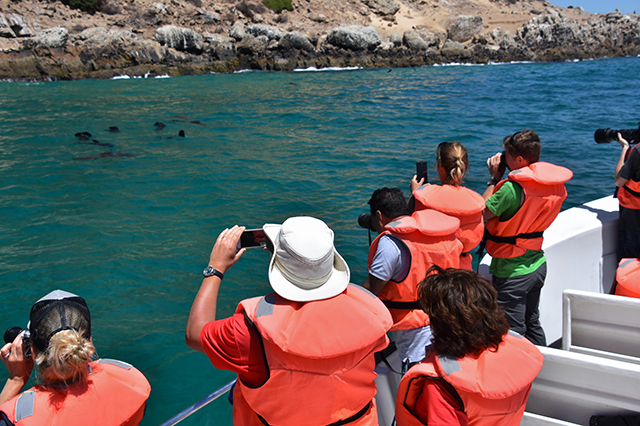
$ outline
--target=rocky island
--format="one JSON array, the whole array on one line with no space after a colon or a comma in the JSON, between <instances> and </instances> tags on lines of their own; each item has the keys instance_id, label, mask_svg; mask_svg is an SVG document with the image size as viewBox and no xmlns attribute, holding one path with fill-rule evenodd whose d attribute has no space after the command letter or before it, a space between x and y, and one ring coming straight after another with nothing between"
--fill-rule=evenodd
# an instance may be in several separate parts
<instances>
[{"instance_id":1,"label":"rocky island","mask_svg":"<svg viewBox=\"0 0 640 426\"><path fill-rule=\"evenodd\" d=\"M516 61L556 61L614 56L634 56L640 54L640 17L635 13L626 15L616 10L606 14L589 14L579 7L561 8L542 0L85 0L0 0L0 79L43 80L106 78L122 75L136 76L181 75L236 71L244 69L281 70L315 67L404 67L456 62L477 63Z\"/></svg>"}]
</instances>

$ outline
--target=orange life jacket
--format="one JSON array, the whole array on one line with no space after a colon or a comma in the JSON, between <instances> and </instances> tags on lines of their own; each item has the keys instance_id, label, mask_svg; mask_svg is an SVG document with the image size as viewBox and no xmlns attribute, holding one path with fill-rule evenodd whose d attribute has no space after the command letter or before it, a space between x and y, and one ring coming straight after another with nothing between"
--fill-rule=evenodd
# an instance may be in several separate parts
<instances>
[{"instance_id":1,"label":"orange life jacket","mask_svg":"<svg viewBox=\"0 0 640 426\"><path fill-rule=\"evenodd\" d=\"M640 298L640 260L636 258L623 258L620 262L616 274L616 279L617 283L615 291L616 296L617 295L638 298Z\"/></svg>"},{"instance_id":2,"label":"orange life jacket","mask_svg":"<svg viewBox=\"0 0 640 426\"><path fill-rule=\"evenodd\" d=\"M460 219L460 227L455 236L463 245L463 252L460 261L460 268L472 270L472 257L469 252L481 242L484 232L484 225L483 212L486 205L482 196L470 189L461 186L447 185L427 185L417 188L413 194L415 201L415 210L432 209Z\"/></svg>"},{"instance_id":3,"label":"orange life jacket","mask_svg":"<svg viewBox=\"0 0 640 426\"><path fill-rule=\"evenodd\" d=\"M137 426L145 414L145 403L149 396L151 389L149 383L143 374L131 365L120 361L106 359L102 359L88 364L91 369L87 384L79 383L72 384L61 390L38 386L24 392L1 405L0 409L16 426L67 425L80 424L84 425L125 426Z\"/></svg>"},{"instance_id":4,"label":"orange life jacket","mask_svg":"<svg viewBox=\"0 0 640 426\"><path fill-rule=\"evenodd\" d=\"M253 323L261 336L268 375L264 383L256 387L250 387L239 380L234 388L233 421L235 425L251 426L267 424L281 426L296 425L323 426L346 420L349 425L377 425L377 415L374 399L376 388L374 381L376 377L374 352L381 350L389 344L386 333L392 325L391 316L380 300L364 288L350 284L343 293L325 300L306 302L288 301L274 294L242 301L235 312L243 312Z\"/></svg>"},{"instance_id":5,"label":"orange life jacket","mask_svg":"<svg viewBox=\"0 0 640 426\"><path fill-rule=\"evenodd\" d=\"M629 179L625 185L618 189L617 193L617 197L620 205L626 208L638 210L640 209L640 181L637 182ZM633 150L638 146L636 144L632 149L628 151L625 160L626 161Z\"/></svg>"},{"instance_id":6,"label":"orange life jacket","mask_svg":"<svg viewBox=\"0 0 640 426\"><path fill-rule=\"evenodd\" d=\"M434 354L422 362L412 367L402 379L400 383L396 400L396 420L398 426L420 426L424 425L413 414L416 404L427 380L444 380L454 397L459 400L462 410L467 416L470 426L516 426L520 424L531 387L532 382L542 368L543 356L537 348L525 338L508 333L496 352L488 350L482 353L478 359L468 357L461 359Z\"/></svg>"},{"instance_id":7,"label":"orange life jacket","mask_svg":"<svg viewBox=\"0 0 640 426\"><path fill-rule=\"evenodd\" d=\"M368 264L370 269L380 239L383 235L388 235L399 240L406 245L411 254L411 265L408 274L404 280L398 282L392 281L388 282L379 296L391 313L394 323L391 331L414 329L425 326L429 324L429 316L419 307L417 285L424 280L428 269L435 264L443 268L459 268L460 255L463 249L462 243L456 239L455 234L459 227L459 219L446 215L435 210L420 210L410 216L406 216L388 224L385 231L374 240L369 249Z\"/></svg>"},{"instance_id":8,"label":"orange life jacket","mask_svg":"<svg viewBox=\"0 0 640 426\"><path fill-rule=\"evenodd\" d=\"M541 251L543 240L543 231L547 229L556 218L567 195L564 183L571 179L573 174L569 169L544 162L537 162L525 167L512 171L505 180L501 181L495 188L494 193L500 189L505 182L509 180L522 186L524 201L513 217L507 220L503 221L498 217L488 220L485 225L485 236L487 252L493 257L500 258L511 258L523 255L528 250Z\"/></svg>"}]
</instances>

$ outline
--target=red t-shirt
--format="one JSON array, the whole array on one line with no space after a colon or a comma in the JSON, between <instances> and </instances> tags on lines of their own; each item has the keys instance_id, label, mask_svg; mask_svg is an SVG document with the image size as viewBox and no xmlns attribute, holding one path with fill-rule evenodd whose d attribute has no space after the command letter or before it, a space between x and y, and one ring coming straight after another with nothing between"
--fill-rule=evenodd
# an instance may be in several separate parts
<instances>
[{"instance_id":1,"label":"red t-shirt","mask_svg":"<svg viewBox=\"0 0 640 426\"><path fill-rule=\"evenodd\" d=\"M230 317L210 322L203 327L200 337L201 343L213 365L219 369L229 370L237 373L243 383L250 386L258 386L264 383L268 377L263 354L261 338L257 331L245 317L243 313L237 313Z\"/></svg>"},{"instance_id":2,"label":"red t-shirt","mask_svg":"<svg viewBox=\"0 0 640 426\"><path fill-rule=\"evenodd\" d=\"M460 403L457 398L449 393L444 385L436 380L426 380L422 392L416 401L414 410L414 414L421 422L430 426L449 426L453 425L468 426L468 419L465 413L461 410Z\"/></svg>"}]
</instances>

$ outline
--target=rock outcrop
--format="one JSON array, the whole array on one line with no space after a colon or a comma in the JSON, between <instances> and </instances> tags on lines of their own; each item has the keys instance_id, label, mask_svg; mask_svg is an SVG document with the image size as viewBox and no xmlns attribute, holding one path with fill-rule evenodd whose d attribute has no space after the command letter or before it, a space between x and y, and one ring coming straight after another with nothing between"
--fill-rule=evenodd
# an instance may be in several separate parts
<instances>
[{"instance_id":1,"label":"rock outcrop","mask_svg":"<svg viewBox=\"0 0 640 426\"><path fill-rule=\"evenodd\" d=\"M202 36L190 29L177 27L169 25L158 28L155 34L155 39L162 45L181 51L196 54L203 52L203 43Z\"/></svg>"},{"instance_id":2,"label":"rock outcrop","mask_svg":"<svg viewBox=\"0 0 640 426\"><path fill-rule=\"evenodd\" d=\"M355 51L361 51L365 50L369 51L373 50L380 45L382 41L378 32L373 26L353 26L341 26L330 31L326 39L327 43L337 47Z\"/></svg>"},{"instance_id":3,"label":"rock outcrop","mask_svg":"<svg viewBox=\"0 0 640 426\"><path fill-rule=\"evenodd\" d=\"M242 69L289 70L297 68L342 66L379 67L407 67L449 62L481 63L507 61L554 61L640 54L640 17L636 14L625 15L617 11L604 15L590 15L580 9L573 10L554 7L547 3L527 13L530 18L521 21L515 30L502 28L476 14L455 14L444 20L442 27L419 25L400 31L392 29L385 33L384 26L394 27L399 14L416 13L420 6L410 0L360 0L351 13L341 5L342 17L351 16L347 21L379 22L383 25L342 25L329 10L311 10L295 15L285 10L277 14L270 12L256 0L247 0L231 6L213 5L204 6L201 0L146 3L143 7L111 0L112 7L93 18L64 6L21 0L28 3L31 13L28 17L16 12L16 4L0 10L0 78L49 79L108 78L117 75L197 74L211 72L230 72ZM86 25L84 19L103 19L104 25ZM46 26L50 22L67 22L67 24Z\"/></svg>"}]
</instances>

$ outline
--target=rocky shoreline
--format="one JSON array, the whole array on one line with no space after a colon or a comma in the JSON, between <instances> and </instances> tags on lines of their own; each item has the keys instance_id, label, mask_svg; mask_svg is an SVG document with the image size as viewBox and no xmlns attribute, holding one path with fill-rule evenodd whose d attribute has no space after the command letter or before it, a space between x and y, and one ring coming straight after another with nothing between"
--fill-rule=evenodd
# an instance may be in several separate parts
<instances>
[{"instance_id":1,"label":"rocky shoreline","mask_svg":"<svg viewBox=\"0 0 640 426\"><path fill-rule=\"evenodd\" d=\"M591 15L581 10L573 11L586 15L582 20L569 19L562 9L545 2L537 3L539 12L528 5L532 17L512 33L493 23L485 22L480 14L449 14L443 28L415 25L405 30L393 28L396 13L390 0L384 15L374 14L382 23L387 22L388 36L366 21L333 26L323 14L316 13L311 20L319 26L305 28L282 14L271 13L260 6L212 5L213 11L194 7L188 19L162 19L168 13L166 4L156 2L148 7L145 25L118 24L117 17L100 13L106 22L92 22L90 27L80 26L70 18L71 25L42 28L46 23L19 14L14 5L12 13L6 13L6 7L0 8L0 79L27 80L69 80L87 78L110 78L122 75L136 76L189 75L215 72L226 73L247 69L260 70L285 70L334 67L410 67L443 63L478 63L524 61L551 61L640 55L640 18L636 13L625 15L617 11L604 15ZM56 8L67 8L62 13L85 21L92 18L58 3ZM363 0L361 4L381 9L381 3ZM235 12L230 16L224 16L224 10ZM112 4L113 9L123 11L122 7Z\"/></svg>"}]
</instances>

